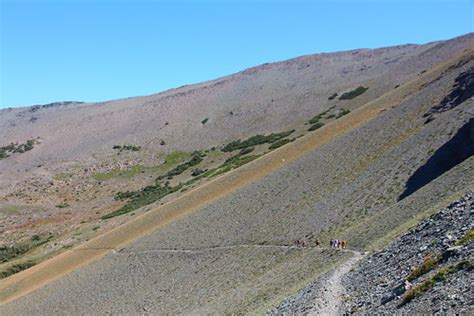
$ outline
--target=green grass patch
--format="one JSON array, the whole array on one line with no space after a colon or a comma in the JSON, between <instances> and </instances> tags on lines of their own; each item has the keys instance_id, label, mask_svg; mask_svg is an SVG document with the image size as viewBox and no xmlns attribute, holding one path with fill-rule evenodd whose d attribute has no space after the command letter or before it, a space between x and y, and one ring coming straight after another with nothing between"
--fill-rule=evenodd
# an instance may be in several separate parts
<instances>
[{"instance_id":1,"label":"green grass patch","mask_svg":"<svg viewBox=\"0 0 474 316\"><path fill-rule=\"evenodd\" d=\"M36 261L32 260L29 260L24 262L15 264L1 271L0 272L0 279L5 278L9 276L19 272L27 269L35 265L36 265Z\"/></svg>"},{"instance_id":2,"label":"green grass patch","mask_svg":"<svg viewBox=\"0 0 474 316\"><path fill-rule=\"evenodd\" d=\"M147 168L141 165L136 165L130 167L126 169L114 169L108 172L105 172L101 173L101 172L93 174L93 178L98 181L106 181L110 180L114 178L131 178L137 175L145 172Z\"/></svg>"},{"instance_id":3,"label":"green grass patch","mask_svg":"<svg viewBox=\"0 0 474 316\"><path fill-rule=\"evenodd\" d=\"M48 242L52 237L51 235L33 235L30 240L24 242L18 243L12 246L4 246L0 247L0 263L8 262L9 261L20 256L37 247Z\"/></svg>"},{"instance_id":4,"label":"green grass patch","mask_svg":"<svg viewBox=\"0 0 474 316\"><path fill-rule=\"evenodd\" d=\"M461 246L463 246L469 244L474 238L474 229L472 229L466 233L461 239L456 242L456 245Z\"/></svg>"},{"instance_id":5,"label":"green grass patch","mask_svg":"<svg viewBox=\"0 0 474 316\"><path fill-rule=\"evenodd\" d=\"M159 183L155 185L148 186L140 190L136 191L118 192L115 197L118 200L128 200L128 202L122 207L117 210L102 216L103 220L129 213L142 207L153 203L159 200L167 195L177 191L183 188L181 184L174 187L170 187L168 182L163 185Z\"/></svg>"},{"instance_id":6,"label":"green grass patch","mask_svg":"<svg viewBox=\"0 0 474 316\"><path fill-rule=\"evenodd\" d=\"M206 157L206 154L200 151L196 151L192 153L191 158L187 162L180 164L174 168L170 170L165 174L158 177L157 180L161 180L165 178L171 179L172 178L177 175L179 175L186 171L188 169L199 164L201 162L202 162L204 157Z\"/></svg>"},{"instance_id":7,"label":"green grass patch","mask_svg":"<svg viewBox=\"0 0 474 316\"><path fill-rule=\"evenodd\" d=\"M56 174L53 178L58 181L62 181L66 180L70 178L75 174L71 173L58 173L60 174Z\"/></svg>"},{"instance_id":8,"label":"green grass patch","mask_svg":"<svg viewBox=\"0 0 474 316\"><path fill-rule=\"evenodd\" d=\"M445 281L448 277L450 275L470 266L471 266L471 262L466 260L454 265L447 266L441 269L431 278L416 286L407 292L403 298L399 306L400 307L408 303L414 299L421 296L430 289L437 283Z\"/></svg>"},{"instance_id":9,"label":"green grass patch","mask_svg":"<svg viewBox=\"0 0 474 316\"><path fill-rule=\"evenodd\" d=\"M362 94L366 92L369 88L367 87L360 86L355 89L348 92L342 94L339 98L341 100L348 100L353 99Z\"/></svg>"},{"instance_id":10,"label":"green grass patch","mask_svg":"<svg viewBox=\"0 0 474 316\"><path fill-rule=\"evenodd\" d=\"M291 130L286 132L278 133L274 133L267 135L256 135L249 138L243 141L239 140L234 141L225 145L221 150L225 152L230 152L236 150L254 146L267 143L272 143L287 137L292 134L296 130Z\"/></svg>"}]
</instances>

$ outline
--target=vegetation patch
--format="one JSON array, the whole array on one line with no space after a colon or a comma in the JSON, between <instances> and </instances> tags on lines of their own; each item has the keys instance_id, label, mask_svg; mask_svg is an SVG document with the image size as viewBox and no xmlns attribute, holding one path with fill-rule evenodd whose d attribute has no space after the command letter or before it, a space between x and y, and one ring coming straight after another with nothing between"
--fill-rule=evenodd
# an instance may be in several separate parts
<instances>
[{"instance_id":1,"label":"vegetation patch","mask_svg":"<svg viewBox=\"0 0 474 316\"><path fill-rule=\"evenodd\" d=\"M128 200L128 202L122 207L117 210L102 216L103 220L129 213L144 206L148 205L157 201L169 194L170 194L179 190L182 188L182 184L174 187L170 187L168 181L163 185L159 183L155 185L148 186L140 190L136 191L118 192L115 196L115 200Z\"/></svg>"},{"instance_id":2,"label":"vegetation patch","mask_svg":"<svg viewBox=\"0 0 474 316\"><path fill-rule=\"evenodd\" d=\"M341 109L337 116L336 115L336 119L337 119L350 113L350 110L348 109L343 109L345 108Z\"/></svg>"},{"instance_id":3,"label":"vegetation patch","mask_svg":"<svg viewBox=\"0 0 474 316\"><path fill-rule=\"evenodd\" d=\"M64 181L70 178L75 174L72 173L60 173L54 176L54 180L60 181Z\"/></svg>"},{"instance_id":4,"label":"vegetation patch","mask_svg":"<svg viewBox=\"0 0 474 316\"><path fill-rule=\"evenodd\" d=\"M290 138L292 139L286 138L279 140L273 143L269 146L269 149L275 149L280 147L290 142L292 142L296 139L294 138Z\"/></svg>"},{"instance_id":5,"label":"vegetation patch","mask_svg":"<svg viewBox=\"0 0 474 316\"><path fill-rule=\"evenodd\" d=\"M323 125L324 127L324 123L320 122L318 122L314 124L307 130L309 131L313 131L322 127Z\"/></svg>"},{"instance_id":6,"label":"vegetation patch","mask_svg":"<svg viewBox=\"0 0 474 316\"><path fill-rule=\"evenodd\" d=\"M335 93L328 97L328 100L332 100L335 99L338 95L338 93Z\"/></svg>"},{"instance_id":7,"label":"vegetation patch","mask_svg":"<svg viewBox=\"0 0 474 316\"><path fill-rule=\"evenodd\" d=\"M206 118L200 122L202 123L200 124L204 124L203 125L207 123L209 119L210 118Z\"/></svg>"},{"instance_id":8,"label":"vegetation patch","mask_svg":"<svg viewBox=\"0 0 474 316\"><path fill-rule=\"evenodd\" d=\"M366 87L360 86L355 89L348 92L343 93L339 98L341 100L348 100L353 99L367 91L370 88Z\"/></svg>"},{"instance_id":9,"label":"vegetation patch","mask_svg":"<svg viewBox=\"0 0 474 316\"><path fill-rule=\"evenodd\" d=\"M402 302L398 305L400 307L408 303L414 299L421 296L422 294L426 292L430 289L437 283L441 282L447 279L448 276L472 265L467 259L455 265L448 266L441 269L431 278L416 286L407 292L403 298Z\"/></svg>"},{"instance_id":10,"label":"vegetation patch","mask_svg":"<svg viewBox=\"0 0 474 316\"><path fill-rule=\"evenodd\" d=\"M474 229L472 229L464 235L461 239L456 242L456 245L461 246L463 246L469 244L474 238Z\"/></svg>"},{"instance_id":11,"label":"vegetation patch","mask_svg":"<svg viewBox=\"0 0 474 316\"><path fill-rule=\"evenodd\" d=\"M241 149L267 143L272 143L287 137L292 134L296 130L291 130L286 132L278 133L274 133L267 135L256 135L249 138L243 141L239 140L234 141L225 145L221 150L225 152L230 152L239 149Z\"/></svg>"},{"instance_id":12,"label":"vegetation patch","mask_svg":"<svg viewBox=\"0 0 474 316\"><path fill-rule=\"evenodd\" d=\"M440 262L441 258L442 257L436 257L429 255L424 258L424 262L418 267L413 270L407 278L408 281L412 281L416 279L420 276L432 270L438 266Z\"/></svg>"},{"instance_id":13,"label":"vegetation patch","mask_svg":"<svg viewBox=\"0 0 474 316\"><path fill-rule=\"evenodd\" d=\"M15 264L1 271L0 272L0 279L5 278L9 276L19 272L27 269L35 265L36 265L36 261L32 260L29 260L24 262Z\"/></svg>"},{"instance_id":14,"label":"vegetation patch","mask_svg":"<svg viewBox=\"0 0 474 316\"><path fill-rule=\"evenodd\" d=\"M30 139L25 143L20 144L16 143L12 143L6 146L0 147L0 160L8 157L12 154L17 153L24 153L33 149L36 142L34 139Z\"/></svg>"},{"instance_id":15,"label":"vegetation patch","mask_svg":"<svg viewBox=\"0 0 474 316\"><path fill-rule=\"evenodd\" d=\"M33 235L29 241L18 243L12 246L4 246L0 247L0 263L7 262L24 254L29 251L39 246L48 242L52 237L52 235L44 236L37 235Z\"/></svg>"},{"instance_id":16,"label":"vegetation patch","mask_svg":"<svg viewBox=\"0 0 474 316\"><path fill-rule=\"evenodd\" d=\"M126 151L139 151L141 150L141 146L135 145L114 145L113 148L114 150L118 150L119 152Z\"/></svg>"},{"instance_id":17,"label":"vegetation patch","mask_svg":"<svg viewBox=\"0 0 474 316\"><path fill-rule=\"evenodd\" d=\"M131 166L130 168L124 169L114 169L108 172L105 172L101 173L101 172L93 174L93 178L98 181L107 181L113 178L119 177L126 178L130 178L138 174L143 173L144 173L146 168L144 166L138 165L134 165L136 166Z\"/></svg>"},{"instance_id":18,"label":"vegetation patch","mask_svg":"<svg viewBox=\"0 0 474 316\"><path fill-rule=\"evenodd\" d=\"M157 180L161 180L165 178L171 179L172 178L177 175L181 174L185 171L191 167L198 165L203 159L206 155L206 154L200 151L196 151L192 153L191 159L184 163L177 166L169 171L164 175L158 177Z\"/></svg>"}]
</instances>

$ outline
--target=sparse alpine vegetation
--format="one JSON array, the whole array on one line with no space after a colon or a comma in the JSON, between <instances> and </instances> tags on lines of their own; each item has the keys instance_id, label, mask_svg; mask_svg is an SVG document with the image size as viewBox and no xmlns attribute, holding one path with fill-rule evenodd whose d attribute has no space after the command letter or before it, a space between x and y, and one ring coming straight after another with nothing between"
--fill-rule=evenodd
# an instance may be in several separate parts
<instances>
[{"instance_id":1,"label":"sparse alpine vegetation","mask_svg":"<svg viewBox=\"0 0 474 316\"><path fill-rule=\"evenodd\" d=\"M151 185L137 191L118 192L115 196L115 200L128 200L128 202L122 207L117 210L102 216L103 220L129 213L144 206L155 202L159 200L169 194L177 191L183 188L181 184L177 186L173 187L169 187L169 182L167 182L163 185L159 183L155 185Z\"/></svg>"},{"instance_id":2,"label":"sparse alpine vegetation","mask_svg":"<svg viewBox=\"0 0 474 316\"><path fill-rule=\"evenodd\" d=\"M52 237L52 235L33 235L30 240L24 242L18 243L12 246L4 246L0 247L0 263L7 262L22 255L31 250L39 246L48 242Z\"/></svg>"},{"instance_id":3,"label":"sparse alpine vegetation","mask_svg":"<svg viewBox=\"0 0 474 316\"><path fill-rule=\"evenodd\" d=\"M165 178L171 179L175 176L181 174L185 171L191 167L198 165L203 159L206 155L206 154L200 151L194 151L190 160L184 163L177 166L163 175L157 178L157 180L161 180Z\"/></svg>"},{"instance_id":4,"label":"sparse alpine vegetation","mask_svg":"<svg viewBox=\"0 0 474 316\"><path fill-rule=\"evenodd\" d=\"M115 145L112 147L114 150L118 150L119 152L126 151L139 151L141 150L141 146L135 145Z\"/></svg>"},{"instance_id":5,"label":"sparse alpine vegetation","mask_svg":"<svg viewBox=\"0 0 474 316\"><path fill-rule=\"evenodd\" d=\"M341 109L339 113L337 114L336 119L341 118L341 117L350 113L350 110L348 109L343 109L345 108Z\"/></svg>"},{"instance_id":6,"label":"sparse alpine vegetation","mask_svg":"<svg viewBox=\"0 0 474 316\"><path fill-rule=\"evenodd\" d=\"M19 144L17 143L12 143L6 146L0 147L0 160L8 157L12 154L17 153L24 153L33 149L36 142L34 139L31 139L26 141L26 143Z\"/></svg>"},{"instance_id":7,"label":"sparse alpine vegetation","mask_svg":"<svg viewBox=\"0 0 474 316\"><path fill-rule=\"evenodd\" d=\"M296 130L291 130L284 132L278 133L274 133L267 135L256 135L249 138L243 141L239 140L234 141L225 145L221 150L225 152L230 152L239 149L241 149L267 143L272 143L287 137L292 134Z\"/></svg>"},{"instance_id":8,"label":"sparse alpine vegetation","mask_svg":"<svg viewBox=\"0 0 474 316\"><path fill-rule=\"evenodd\" d=\"M367 87L360 86L355 89L348 92L343 93L339 98L339 100L349 100L353 99L362 94L366 92L369 88Z\"/></svg>"}]
</instances>

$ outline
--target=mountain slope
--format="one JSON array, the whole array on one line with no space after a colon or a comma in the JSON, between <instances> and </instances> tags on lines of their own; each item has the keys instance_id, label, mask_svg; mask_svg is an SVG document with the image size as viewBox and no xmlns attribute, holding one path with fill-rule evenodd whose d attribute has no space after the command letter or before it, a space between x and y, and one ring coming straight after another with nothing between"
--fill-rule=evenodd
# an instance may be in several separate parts
<instances>
[{"instance_id":1,"label":"mountain slope","mask_svg":"<svg viewBox=\"0 0 474 316\"><path fill-rule=\"evenodd\" d=\"M350 257L351 253L316 247L298 248L292 246L295 239L305 238L313 245L317 237L325 246L331 238L347 239L351 248L362 251L384 246L391 240L426 216L473 188L474 162L471 155L433 177L421 187L400 200L410 178L427 163L469 123L473 116L473 98L467 99L452 109L434 114L433 119L427 123L424 114L440 104L453 90L459 76L474 68L474 50L468 49L420 74L411 74L412 80L378 97L364 94L343 106L351 106L352 112L338 119L324 119L325 126L290 143L175 199L160 207L158 202L151 205L148 213L104 236L71 250L70 254L95 256L98 252L102 258L2 307L6 314L36 312L47 314L62 311L89 313L97 312L136 313L238 313L266 311ZM47 261L42 265L6 279L1 294L6 300L30 280L27 276L48 266ZM155 230L147 224L169 214L173 218ZM436 48L445 50L452 46L435 43L424 53L435 55ZM180 213L184 205L189 205L189 212ZM205 203L195 199L198 192ZM213 198L212 191L223 191ZM468 146L473 139L466 138Z\"/></svg>"}]
</instances>

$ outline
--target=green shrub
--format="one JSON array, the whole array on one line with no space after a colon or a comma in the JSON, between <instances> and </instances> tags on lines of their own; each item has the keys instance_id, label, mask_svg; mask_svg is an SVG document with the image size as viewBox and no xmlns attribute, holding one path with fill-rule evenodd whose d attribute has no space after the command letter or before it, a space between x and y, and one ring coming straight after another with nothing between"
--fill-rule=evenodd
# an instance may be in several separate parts
<instances>
[{"instance_id":1,"label":"green shrub","mask_svg":"<svg viewBox=\"0 0 474 316\"><path fill-rule=\"evenodd\" d=\"M181 174L189 168L199 164L203 159L206 155L207 154L200 152L202 151L194 151L192 155L190 160L184 163L177 166L169 171L164 175L158 177L157 179L160 180L166 178L170 179L175 176Z\"/></svg>"},{"instance_id":2,"label":"green shrub","mask_svg":"<svg viewBox=\"0 0 474 316\"><path fill-rule=\"evenodd\" d=\"M341 109L337 116L336 117L337 120L339 118L350 113L350 110L348 109L343 109L345 108Z\"/></svg>"},{"instance_id":3,"label":"green shrub","mask_svg":"<svg viewBox=\"0 0 474 316\"><path fill-rule=\"evenodd\" d=\"M222 151L226 152L230 152L236 150L254 146L266 143L272 143L288 136L296 130L292 130L286 132L278 133L274 133L267 135L256 135L249 138L243 141L239 140L229 143L222 148Z\"/></svg>"},{"instance_id":4,"label":"green shrub","mask_svg":"<svg viewBox=\"0 0 474 316\"><path fill-rule=\"evenodd\" d=\"M24 153L33 149L36 142L34 139L29 139L31 140L27 140L27 142L22 144L15 143L11 143L8 145L1 147L0 148L0 160L9 157L10 154L17 153Z\"/></svg>"},{"instance_id":5,"label":"green shrub","mask_svg":"<svg viewBox=\"0 0 474 316\"><path fill-rule=\"evenodd\" d=\"M135 145L122 145L124 146L118 145L114 145L112 148L115 150L119 150L119 152L126 151L124 150L131 151L139 151L141 150L141 146Z\"/></svg>"},{"instance_id":6,"label":"green shrub","mask_svg":"<svg viewBox=\"0 0 474 316\"><path fill-rule=\"evenodd\" d=\"M27 269L35 265L36 265L36 261L32 260L31 260L24 262L12 265L12 266L2 271L0 271L0 279L3 278L5 278L9 276L19 272Z\"/></svg>"},{"instance_id":7,"label":"green shrub","mask_svg":"<svg viewBox=\"0 0 474 316\"><path fill-rule=\"evenodd\" d=\"M118 192L114 198L122 200L128 199L129 201L122 207L117 210L107 214L101 217L103 220L129 213L144 206L155 202L159 200L167 195L177 191L183 188L181 184L174 187L170 187L168 182L163 186L159 183L149 186L137 191Z\"/></svg>"},{"instance_id":8,"label":"green shrub","mask_svg":"<svg viewBox=\"0 0 474 316\"><path fill-rule=\"evenodd\" d=\"M269 146L269 149L275 149L280 147L290 142L292 142L296 139L294 138L290 139L286 138L279 140L273 143Z\"/></svg>"},{"instance_id":9,"label":"green shrub","mask_svg":"<svg viewBox=\"0 0 474 316\"><path fill-rule=\"evenodd\" d=\"M0 263L6 262L11 260L24 254L32 249L48 242L52 237L51 235L33 235L30 241L18 243L12 246L4 246L0 247Z\"/></svg>"},{"instance_id":10,"label":"green shrub","mask_svg":"<svg viewBox=\"0 0 474 316\"><path fill-rule=\"evenodd\" d=\"M242 156L247 154L253 151L254 151L255 147L246 147L248 148L243 148L238 154L238 156Z\"/></svg>"},{"instance_id":11,"label":"green shrub","mask_svg":"<svg viewBox=\"0 0 474 316\"><path fill-rule=\"evenodd\" d=\"M338 93L335 93L328 97L328 100L332 100L335 99L338 95Z\"/></svg>"},{"instance_id":12,"label":"green shrub","mask_svg":"<svg viewBox=\"0 0 474 316\"><path fill-rule=\"evenodd\" d=\"M324 123L318 122L314 124L307 130L309 131L313 131L322 127L323 125L324 127Z\"/></svg>"},{"instance_id":13,"label":"green shrub","mask_svg":"<svg viewBox=\"0 0 474 316\"><path fill-rule=\"evenodd\" d=\"M348 92L342 94L339 98L341 100L348 100L353 99L358 96L362 94L368 90L370 88L366 87L360 86L355 89Z\"/></svg>"},{"instance_id":14,"label":"green shrub","mask_svg":"<svg viewBox=\"0 0 474 316\"><path fill-rule=\"evenodd\" d=\"M336 117L336 115L334 114L329 114L331 115L327 115L326 118L326 119L330 119Z\"/></svg>"}]
</instances>

